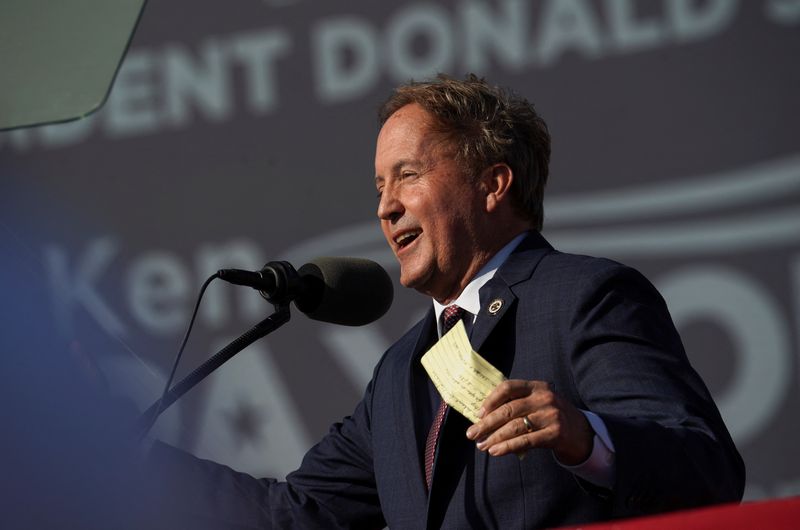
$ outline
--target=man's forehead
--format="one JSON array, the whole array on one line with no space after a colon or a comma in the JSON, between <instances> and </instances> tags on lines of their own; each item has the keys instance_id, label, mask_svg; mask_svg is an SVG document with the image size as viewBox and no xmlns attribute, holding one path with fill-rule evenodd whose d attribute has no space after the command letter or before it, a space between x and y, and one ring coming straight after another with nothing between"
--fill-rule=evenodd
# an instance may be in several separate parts
<instances>
[{"instance_id":1,"label":"man's forehead","mask_svg":"<svg viewBox=\"0 0 800 530\"><path fill-rule=\"evenodd\" d=\"M427 158L435 153L457 150L457 146L453 145L452 138L443 131L432 128L429 121L419 121L415 119L404 119L400 117L397 121L392 123L387 120L379 134L376 143L376 165L381 158L383 163L390 162L394 165L401 161L409 163L422 162ZM398 160L390 161L391 157L398 157Z\"/></svg>"}]
</instances>

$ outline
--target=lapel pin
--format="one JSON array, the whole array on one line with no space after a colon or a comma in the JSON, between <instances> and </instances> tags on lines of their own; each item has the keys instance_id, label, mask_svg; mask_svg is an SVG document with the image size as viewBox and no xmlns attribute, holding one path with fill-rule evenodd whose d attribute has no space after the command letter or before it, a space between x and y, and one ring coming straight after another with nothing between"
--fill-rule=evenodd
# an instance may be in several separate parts
<instances>
[{"instance_id":1,"label":"lapel pin","mask_svg":"<svg viewBox=\"0 0 800 530\"><path fill-rule=\"evenodd\" d=\"M504 302L500 299L495 299L489 304L488 309L489 314L494 315L498 313L501 308Z\"/></svg>"}]
</instances>

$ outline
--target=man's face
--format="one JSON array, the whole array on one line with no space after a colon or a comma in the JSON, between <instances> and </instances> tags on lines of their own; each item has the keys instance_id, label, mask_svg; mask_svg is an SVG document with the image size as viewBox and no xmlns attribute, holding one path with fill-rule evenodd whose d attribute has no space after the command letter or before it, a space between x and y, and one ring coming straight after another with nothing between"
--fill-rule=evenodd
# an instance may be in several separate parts
<instances>
[{"instance_id":1,"label":"man's face","mask_svg":"<svg viewBox=\"0 0 800 530\"><path fill-rule=\"evenodd\" d=\"M379 195L378 215L384 235L400 264L402 284L446 303L455 298L488 258L481 238L485 209L485 199L470 178L464 174L452 156L452 152L439 136L430 131L431 115L418 105L412 104L399 109L384 123L377 140L375 162L376 175L375 180Z\"/></svg>"}]
</instances>

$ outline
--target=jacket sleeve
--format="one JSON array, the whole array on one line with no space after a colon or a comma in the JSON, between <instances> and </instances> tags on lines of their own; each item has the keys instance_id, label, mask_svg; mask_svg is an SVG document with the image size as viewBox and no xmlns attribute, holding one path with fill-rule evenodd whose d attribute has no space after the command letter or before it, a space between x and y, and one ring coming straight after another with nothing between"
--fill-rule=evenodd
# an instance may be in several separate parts
<instances>
[{"instance_id":1,"label":"jacket sleeve","mask_svg":"<svg viewBox=\"0 0 800 530\"><path fill-rule=\"evenodd\" d=\"M381 528L385 526L379 503L372 464L372 448L370 430L370 415L372 388L372 382L352 415L332 426L328 434L306 454L299 469L288 475L285 483L267 478L258 479L220 464L199 458L161 442L155 442L148 452L145 468L146 511L151 514L156 528L172 528L301 529Z\"/></svg>"},{"instance_id":2,"label":"jacket sleeve","mask_svg":"<svg viewBox=\"0 0 800 530\"><path fill-rule=\"evenodd\" d=\"M636 270L614 264L581 276L572 293L578 302L570 324L572 376L583 406L601 416L607 427L616 450L616 476L611 495L615 516L633 516L709 504L741 500L744 486L744 464L704 383L690 365L665 303L653 286Z\"/></svg>"}]
</instances>

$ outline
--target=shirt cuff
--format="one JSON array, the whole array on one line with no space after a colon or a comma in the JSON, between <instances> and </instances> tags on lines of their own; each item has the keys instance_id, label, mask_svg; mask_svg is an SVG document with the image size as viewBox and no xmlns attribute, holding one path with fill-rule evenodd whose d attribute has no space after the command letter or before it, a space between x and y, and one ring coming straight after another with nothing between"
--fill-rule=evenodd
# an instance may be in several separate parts
<instances>
[{"instance_id":1,"label":"shirt cuff","mask_svg":"<svg viewBox=\"0 0 800 530\"><path fill-rule=\"evenodd\" d=\"M584 462L573 466L563 464L556 459L559 464L577 476L595 485L608 489L612 488L615 476L615 450L606 426L602 419L597 415L589 411L581 410L587 419L594 432L592 452Z\"/></svg>"}]
</instances>

